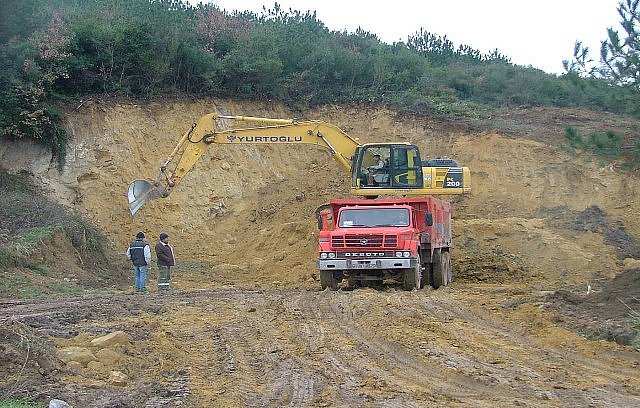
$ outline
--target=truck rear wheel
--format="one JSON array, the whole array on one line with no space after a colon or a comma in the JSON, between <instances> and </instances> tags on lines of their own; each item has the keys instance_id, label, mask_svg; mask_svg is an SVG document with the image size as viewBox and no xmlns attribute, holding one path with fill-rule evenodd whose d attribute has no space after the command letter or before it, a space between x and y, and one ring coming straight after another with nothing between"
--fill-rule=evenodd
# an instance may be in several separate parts
<instances>
[{"instance_id":1,"label":"truck rear wheel","mask_svg":"<svg viewBox=\"0 0 640 408\"><path fill-rule=\"evenodd\" d=\"M416 268L409 268L404 271L404 278L403 285L405 290L410 291L416 289L416 290L422 288L421 283L422 279L422 275L421 268L422 270L420 254L418 255Z\"/></svg>"},{"instance_id":2,"label":"truck rear wheel","mask_svg":"<svg viewBox=\"0 0 640 408\"><path fill-rule=\"evenodd\" d=\"M446 284L446 272L442 254L439 250L433 253L432 262L432 273L431 286L435 289L437 289L444 284Z\"/></svg>"},{"instance_id":3,"label":"truck rear wheel","mask_svg":"<svg viewBox=\"0 0 640 408\"><path fill-rule=\"evenodd\" d=\"M432 269L432 265L431 263L427 263L422 265L423 269L422 276L420 282L420 289L423 289L424 287L429 285L429 280L431 279Z\"/></svg>"},{"instance_id":4,"label":"truck rear wheel","mask_svg":"<svg viewBox=\"0 0 640 408\"><path fill-rule=\"evenodd\" d=\"M447 251L442 253L442 258L444 269L446 272L446 279L444 279L444 284L447 285L451 283L453 279L453 273L452 268L451 257L450 252Z\"/></svg>"},{"instance_id":5,"label":"truck rear wheel","mask_svg":"<svg viewBox=\"0 0 640 408\"><path fill-rule=\"evenodd\" d=\"M321 286L322 290L324 290L328 287L332 290L337 290L337 281L334 275L334 271L325 270L321 270L320 273L320 278Z\"/></svg>"}]
</instances>

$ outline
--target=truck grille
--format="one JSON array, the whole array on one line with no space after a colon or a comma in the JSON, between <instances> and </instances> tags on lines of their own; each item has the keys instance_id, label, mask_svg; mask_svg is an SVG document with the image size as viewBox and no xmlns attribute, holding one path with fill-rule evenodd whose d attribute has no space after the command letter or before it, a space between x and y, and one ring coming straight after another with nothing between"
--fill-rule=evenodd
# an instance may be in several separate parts
<instances>
[{"instance_id":1,"label":"truck grille","mask_svg":"<svg viewBox=\"0 0 640 408\"><path fill-rule=\"evenodd\" d=\"M393 248L397 247L397 235L384 235L380 234L372 235L361 235L347 234L343 236L331 236L331 244L333 248Z\"/></svg>"}]
</instances>

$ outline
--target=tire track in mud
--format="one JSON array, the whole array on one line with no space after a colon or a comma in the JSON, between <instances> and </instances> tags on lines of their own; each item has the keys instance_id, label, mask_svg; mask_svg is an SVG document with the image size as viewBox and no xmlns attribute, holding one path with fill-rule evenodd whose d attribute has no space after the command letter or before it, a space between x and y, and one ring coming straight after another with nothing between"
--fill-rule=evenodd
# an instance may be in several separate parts
<instances>
[{"instance_id":1,"label":"tire track in mud","mask_svg":"<svg viewBox=\"0 0 640 408\"><path fill-rule=\"evenodd\" d=\"M546 405L575 406L586 406L598 401L605 406L640 406L640 400L632 396L623 396L624 392L620 384L637 375L631 367L626 367L618 361L603 362L593 355L586 356L583 351L555 345L545 345L544 333L542 339L537 335L526 335L524 327L514 327L508 320L500 319L491 314L480 311L454 297L445 301L427 302L426 306L432 313L446 320L471 321L473 325L465 329L466 336L475 336L473 349L469 351L462 348L450 348L447 352L447 357L463 363L460 368L470 375L476 375L479 369L518 390L528 390L531 397L541 399ZM608 389L603 389L583 378L603 379L608 378L607 384L602 384ZM491 349L486 349L483 344L492 345Z\"/></svg>"},{"instance_id":2,"label":"tire track in mud","mask_svg":"<svg viewBox=\"0 0 640 408\"><path fill-rule=\"evenodd\" d=\"M231 317L217 327L217 335L218 348L224 351L226 364L216 382L221 385L221 393L215 402L223 406L310 406L316 392L317 380L309 370L297 360L290 357L291 352L285 332L275 316L271 307L278 308L280 295L276 294L261 298L257 295L248 295L239 293L224 300L228 310L226 315ZM206 307L210 310L219 310L225 306L219 304L220 299L212 299Z\"/></svg>"},{"instance_id":3,"label":"tire track in mud","mask_svg":"<svg viewBox=\"0 0 640 408\"><path fill-rule=\"evenodd\" d=\"M294 303L298 309L302 310L305 317L301 323L303 335L297 340L303 341L308 349L315 352L318 348L318 343L325 342L327 346L320 346L321 353L316 353L309 358L320 360L320 365L328 378L333 378L342 402L353 403L362 403L366 400L374 401L379 406L422 406L426 403L442 403L446 400L449 404L471 397L477 400L488 399L489 405L494 405L494 401L501 398L486 398L490 391L495 392L495 383L488 387L469 378L457 378L449 372L442 372L442 368L424 364L402 348L385 341L377 336L371 336L359 327L362 319L351 310L348 301L353 295L320 294L309 297L298 296ZM331 344L354 344L349 354L331 348ZM460 392L453 392L450 388L452 380L460 387ZM339 383L334 379L343 379L346 374L346 379ZM364 390L365 400L362 396Z\"/></svg>"},{"instance_id":4,"label":"tire track in mud","mask_svg":"<svg viewBox=\"0 0 640 408\"><path fill-rule=\"evenodd\" d=\"M0 320L14 319L45 325L51 323L61 331L100 330L143 324L138 330L149 332L134 341L143 366L130 368L140 377L138 383L153 384L161 377L160 391L168 395L146 399L149 407L182 403L186 406L355 406L406 407L443 406L571 406L640 406L637 366L625 365L620 354L603 349L599 355L591 355L583 350L542 344L545 336L527 335L527 327L515 327L508 308L491 311L473 305L484 288L462 285L444 290L418 292L359 290L348 292L315 292L284 290L258 291L235 289L177 292L166 295L107 295L1 303Z\"/></svg>"},{"instance_id":5,"label":"tire track in mud","mask_svg":"<svg viewBox=\"0 0 640 408\"><path fill-rule=\"evenodd\" d=\"M596 365L599 369L592 372L593 378L616 378L624 383L626 379L620 375L619 367L613 369L600 361L590 365L589 359L570 352L548 351L509 330L505 323L474 314L456 299L439 298L438 303L431 302L428 296L403 293L389 295L386 303L402 310L401 315L429 312L424 318L428 321L429 314L435 321L466 322L469 317L473 323L469 330L492 344L498 340L499 349L494 352L494 362L483 361L484 355L477 357L456 345L445 347L437 354L420 355L415 348L384 339L381 334L368 330L376 324L357 309L359 301L354 293L347 295L331 294L325 299L320 298L317 307L311 303L306 309L309 313L308 322L322 320L334 320L337 328L362 345L359 349L365 350L369 355L367 362L369 370L386 382L400 387L410 384L423 388L440 403L446 400L450 403L473 400L477 404L495 405L501 402L509 404L535 399L545 406L562 406L568 403L582 405L599 401L605 404L632 406L638 404L638 399L628 394L618 386L607 390L571 383L563 385L561 379L554 378L552 369L569 356L568 367L576 362L585 363L585 368ZM382 354L388 358L385 369L392 365L392 374L371 367ZM356 363L360 358L352 358L356 371L363 369ZM632 375L632 368L623 369L622 373ZM504 350L511 350L514 355L503 355ZM379 303L375 310L383 309ZM581 376L575 372L574 377Z\"/></svg>"},{"instance_id":6,"label":"tire track in mud","mask_svg":"<svg viewBox=\"0 0 640 408\"><path fill-rule=\"evenodd\" d=\"M323 393L330 395L332 401L357 405L363 404L366 400L355 392L360 384L364 383L364 376L360 369L352 364L353 356L337 355L334 348L342 343L346 345L347 341L336 338L335 333L329 333L325 327L325 322L318 311L322 309L323 303L308 302L310 294L305 293L288 298L285 304L288 310L293 311L296 316L296 327L299 332L292 334L292 341L299 344L302 350L305 364L311 364L314 368L326 381L326 388Z\"/></svg>"},{"instance_id":7,"label":"tire track in mud","mask_svg":"<svg viewBox=\"0 0 640 408\"><path fill-rule=\"evenodd\" d=\"M496 350L489 350L489 361L501 361L498 365L484 361L461 348L449 348L446 353L448 358L462 363L459 367L471 374L476 375L478 367L490 376L521 390L528 389L531 397L543 399L546 404L559 404L563 406L586 406L598 402L615 406L640 406L640 398L622 394L621 385L638 376L637 368L626 367L602 361L596 356L588 355L569 348L561 348L545 347L544 340L532 335L520 333L524 328L510 326L508 321L498 319L490 314L480 312L458 298L444 300L439 298L437 302L426 301L424 305L431 315L447 321L473 322L473 326L467 328L466 334L481 338L473 343L476 350L482 344L492 344ZM583 380L585 378L610 379L605 390Z\"/></svg>"},{"instance_id":8,"label":"tire track in mud","mask_svg":"<svg viewBox=\"0 0 640 408\"><path fill-rule=\"evenodd\" d=\"M386 340L379 334L369 332L366 327L374 327L375 322L369 320L366 312L361 314L355 310L354 301L363 301L354 294L350 296L337 296L329 298L325 307L342 331L352 338L361 343L366 354L363 358L363 364L384 358L386 365L375 373L386 382L393 385L395 389L407 389L412 390L414 394L423 394L421 400L426 396L433 402L453 404L462 401L466 398L472 398L477 402L485 400L490 406L504 399L502 391L496 393L495 384L489 387L473 378L456 375L450 368L437 362L422 359L416 352L409 349L404 345L391 342ZM386 304L390 303L392 296L401 299L402 295L392 295L387 297ZM384 300L377 292L373 294L379 299L367 299L377 301ZM408 305L406 301L398 303L406 310ZM409 401L401 401L405 404ZM379 303L376 308L380 307Z\"/></svg>"}]
</instances>

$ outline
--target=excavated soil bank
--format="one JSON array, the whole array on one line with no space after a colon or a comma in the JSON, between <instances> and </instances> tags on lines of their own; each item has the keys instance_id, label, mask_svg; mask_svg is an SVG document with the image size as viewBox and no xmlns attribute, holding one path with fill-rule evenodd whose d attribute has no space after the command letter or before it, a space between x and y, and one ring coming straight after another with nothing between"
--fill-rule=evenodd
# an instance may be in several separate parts
<instances>
[{"instance_id":1,"label":"excavated soil bank","mask_svg":"<svg viewBox=\"0 0 640 408\"><path fill-rule=\"evenodd\" d=\"M135 178L153 178L180 135L201 115L210 112L272 117L302 116L275 104L212 100L208 101L161 101L144 105L91 101L65 117L72 140L63 174L51 169L47 153L35 147L2 142L0 158L9 168L30 170L52 196L81 212L100 228L121 258L135 232L143 229L152 240L162 231L170 234L178 260L171 294L161 297L154 289L155 267L150 272L151 294L97 293L69 298L3 301L0 319L25 326L60 350L66 347L86 348L99 361L68 365L57 360L46 378L20 389L18 394L60 397L82 407L261 406L549 406L640 406L640 355L636 349L638 298L637 239L640 235L639 176L583 155L571 157L560 148L566 124L588 131L615 129L628 140L639 139L637 120L588 111L534 108L499 112L490 120L474 121L403 114L389 110L350 106L328 106L304 113L304 117L332 122L363 142L411 141L428 157L452 156L472 170L473 193L466 197L454 197L454 283L448 288L405 293L394 286L321 293L315 266L315 209L331 198L348 197L348 180L324 150L311 147L253 146L243 147L213 146L169 198L149 203L132 219L127 212L126 187ZM104 352L90 341L118 330L127 334L131 341ZM17 378L16 366L2 368L5 378ZM8 381L0 392L16 388Z\"/></svg>"}]
</instances>

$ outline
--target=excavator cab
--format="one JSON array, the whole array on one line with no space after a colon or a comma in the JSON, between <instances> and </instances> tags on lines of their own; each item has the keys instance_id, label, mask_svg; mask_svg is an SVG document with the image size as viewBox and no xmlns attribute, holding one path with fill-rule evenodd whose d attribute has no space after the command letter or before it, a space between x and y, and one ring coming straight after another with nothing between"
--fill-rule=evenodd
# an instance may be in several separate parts
<instances>
[{"instance_id":1,"label":"excavator cab","mask_svg":"<svg viewBox=\"0 0 640 408\"><path fill-rule=\"evenodd\" d=\"M375 194L374 190L387 189L419 189L423 187L422 164L418 148L408 143L385 143L383 144L367 144L357 147L352 160L352 188L360 190L370 190Z\"/></svg>"}]
</instances>

